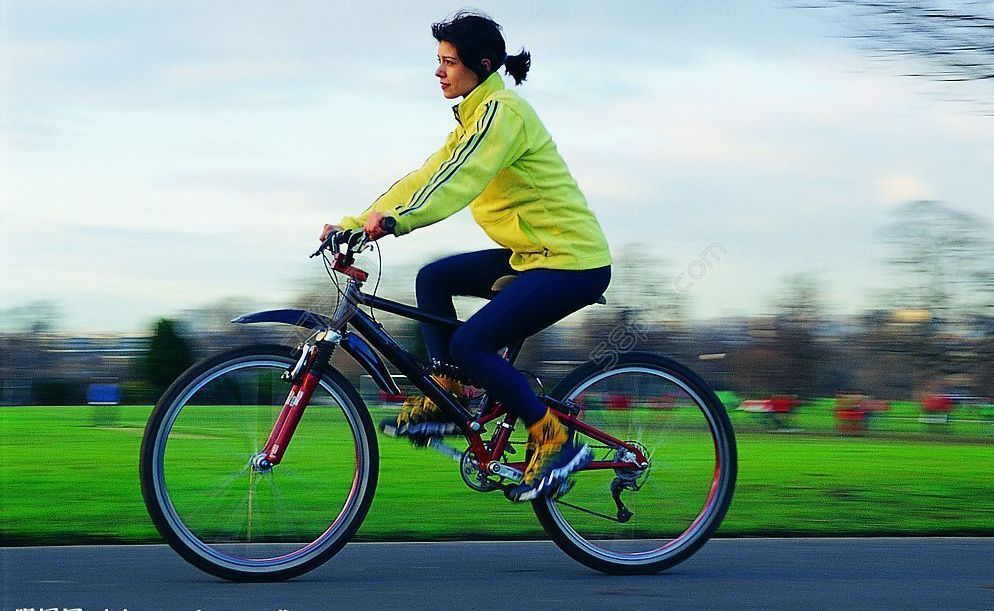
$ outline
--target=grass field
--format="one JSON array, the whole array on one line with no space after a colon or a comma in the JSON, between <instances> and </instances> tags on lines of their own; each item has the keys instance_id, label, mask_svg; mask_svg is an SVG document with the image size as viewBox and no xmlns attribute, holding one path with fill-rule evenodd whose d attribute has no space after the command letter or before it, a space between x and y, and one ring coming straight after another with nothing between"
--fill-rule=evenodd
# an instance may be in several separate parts
<instances>
[{"instance_id":1,"label":"grass field","mask_svg":"<svg viewBox=\"0 0 994 611\"><path fill-rule=\"evenodd\" d=\"M733 411L739 446L739 475L735 499L719 533L727 536L756 535L994 534L994 437L972 423L963 435L925 430L912 417L881 422L879 435L861 438L763 432L751 415ZM105 408L73 407L0 408L0 535L5 543L142 542L159 540L142 503L137 476L138 449L149 408L121 406L111 418ZM456 463L432 451L412 448L405 442L380 439L380 480L373 506L360 532L360 540L542 537L542 531L528 505L512 505L499 493L483 494L470 491L459 477ZM830 410L813 408L799 412L800 423L814 432L832 431ZM912 432L921 439L907 439Z\"/></svg>"}]
</instances>

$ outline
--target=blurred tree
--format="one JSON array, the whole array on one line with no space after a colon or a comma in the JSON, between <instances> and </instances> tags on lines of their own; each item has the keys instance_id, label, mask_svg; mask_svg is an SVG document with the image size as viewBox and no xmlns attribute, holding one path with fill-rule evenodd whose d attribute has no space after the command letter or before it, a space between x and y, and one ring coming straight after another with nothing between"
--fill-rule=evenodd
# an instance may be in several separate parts
<instances>
[{"instance_id":1,"label":"blurred tree","mask_svg":"<svg viewBox=\"0 0 994 611\"><path fill-rule=\"evenodd\" d=\"M275 343L294 344L299 343L298 336L306 336L301 329L287 325L247 325L230 323L234 318L262 309L248 297L228 297L207 303L195 308L185 310L176 321L190 338L196 338L191 343L191 348L197 357L215 353L242 345L265 343Z\"/></svg>"},{"instance_id":2,"label":"blurred tree","mask_svg":"<svg viewBox=\"0 0 994 611\"><path fill-rule=\"evenodd\" d=\"M818 327L824 320L824 301L816 281L811 275L800 273L786 278L778 298L776 333L770 347L779 357L782 376L779 391L804 396L813 396L826 391L821 382L827 363L827 353L816 337Z\"/></svg>"},{"instance_id":3,"label":"blurred tree","mask_svg":"<svg viewBox=\"0 0 994 611\"><path fill-rule=\"evenodd\" d=\"M734 376L734 387L746 393L763 395L783 393L809 397L832 392L831 383L841 375L836 371L830 372L828 368L828 350L817 338L818 326L824 322L824 300L816 280L811 275L800 273L785 277L774 301L776 316L758 317L751 322L750 329L751 341L731 354L730 363Z\"/></svg>"},{"instance_id":4,"label":"blurred tree","mask_svg":"<svg viewBox=\"0 0 994 611\"><path fill-rule=\"evenodd\" d=\"M987 397L991 400L994 400L994 330L990 330L986 335L978 344L977 351L977 357L973 373L977 383L976 394Z\"/></svg>"},{"instance_id":5,"label":"blurred tree","mask_svg":"<svg viewBox=\"0 0 994 611\"><path fill-rule=\"evenodd\" d=\"M825 314L825 304L821 289L813 276L807 273L797 273L784 278L781 290L775 300L777 310L784 319L790 324L811 329L824 320Z\"/></svg>"},{"instance_id":6,"label":"blurred tree","mask_svg":"<svg viewBox=\"0 0 994 611\"><path fill-rule=\"evenodd\" d=\"M55 340L52 334L59 329L62 317L61 309L55 302L48 300L35 300L0 311L0 403L29 403L42 400L32 396L40 391L44 395L51 387L35 387L35 381L66 375L57 366L59 353L50 349ZM43 399L53 400L50 394Z\"/></svg>"},{"instance_id":7,"label":"blurred tree","mask_svg":"<svg viewBox=\"0 0 994 611\"><path fill-rule=\"evenodd\" d=\"M58 328L62 318L61 308L54 302L49 300L35 300L22 305L8 308L0 312L0 331L11 333L28 334L34 335L55 332Z\"/></svg>"},{"instance_id":8,"label":"blurred tree","mask_svg":"<svg viewBox=\"0 0 994 611\"><path fill-rule=\"evenodd\" d=\"M894 221L885 228L886 238L894 248L894 255L887 261L904 281L895 296L900 301L891 306L929 310L943 317L981 309L990 298L994 280L991 271L994 260L990 226L980 218L936 201L915 201L898 208Z\"/></svg>"},{"instance_id":9,"label":"blurred tree","mask_svg":"<svg viewBox=\"0 0 994 611\"><path fill-rule=\"evenodd\" d=\"M193 364L192 351L188 342L177 331L178 323L169 319L160 319L156 324L148 346L148 350L143 360L143 368L145 377L155 390L156 394L161 394L179 375Z\"/></svg>"},{"instance_id":10,"label":"blurred tree","mask_svg":"<svg viewBox=\"0 0 994 611\"><path fill-rule=\"evenodd\" d=\"M664 322L681 325L686 322L687 297L675 287L672 275L668 273L669 266L665 260L653 254L651 248L644 244L632 244L624 247L612 265L612 277L607 293L608 307L619 321Z\"/></svg>"},{"instance_id":11,"label":"blurred tree","mask_svg":"<svg viewBox=\"0 0 994 611\"><path fill-rule=\"evenodd\" d=\"M878 325L865 327L861 341L867 343L858 377L869 380L897 396L914 396L948 376L965 373L976 368L972 362L964 362L962 355L971 351L963 334L981 336L987 331L979 323L985 319L975 314L992 311L994 291L994 248L988 223L975 216L936 201L919 201L906 204L895 211L893 221L884 228L885 238L893 250L886 261L898 282L884 299Z\"/></svg>"},{"instance_id":12,"label":"blurred tree","mask_svg":"<svg viewBox=\"0 0 994 611\"><path fill-rule=\"evenodd\" d=\"M994 3L971 0L948 0L941 2L922 0L826 0L807 4L804 8L833 9L839 10L847 29L854 32L854 38L865 44L881 59L917 62L917 67L906 74L935 81L965 83L972 87L962 94L983 105L985 112L994 112L990 104L989 90L978 89L994 81L994 10Z\"/></svg>"},{"instance_id":13,"label":"blurred tree","mask_svg":"<svg viewBox=\"0 0 994 611\"><path fill-rule=\"evenodd\" d=\"M771 346L768 338L762 337L756 337L754 342L733 352L729 358L729 365L731 369L733 383L731 388L747 396L766 396L780 392L784 392L781 383L783 379L783 366L778 354Z\"/></svg>"}]
</instances>

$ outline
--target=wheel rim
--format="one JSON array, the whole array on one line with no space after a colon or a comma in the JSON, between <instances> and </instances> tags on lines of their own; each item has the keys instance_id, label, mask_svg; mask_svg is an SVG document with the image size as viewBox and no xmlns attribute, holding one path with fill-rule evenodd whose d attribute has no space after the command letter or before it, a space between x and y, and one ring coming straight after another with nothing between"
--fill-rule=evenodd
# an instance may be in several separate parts
<instances>
[{"instance_id":1,"label":"wheel rim","mask_svg":"<svg viewBox=\"0 0 994 611\"><path fill-rule=\"evenodd\" d=\"M223 364L198 377L175 399L157 432L153 462L153 480L157 502L170 528L192 552L213 564L240 571L266 573L306 563L340 540L359 508L369 477L370 456L364 430L343 392L321 380L280 465L265 473L251 468L249 459L263 449L290 386L277 380L291 360L256 356Z\"/></svg>"},{"instance_id":2,"label":"wheel rim","mask_svg":"<svg viewBox=\"0 0 994 611\"><path fill-rule=\"evenodd\" d=\"M574 475L574 487L559 500L547 499L545 503L552 520L570 540L588 554L614 564L638 565L657 562L685 551L707 533L720 513L722 488L726 477L729 448L726 440L718 432L720 426L698 390L673 374L653 367L627 366L595 374L574 387L564 398L582 407L581 419L623 441L637 442L650 459L650 467L641 474L641 488L637 491L624 490L620 497L633 515L627 523L610 522L606 516L617 518L618 511L610 493L610 484L618 473L608 470L584 471ZM602 443L578 433L578 441L592 446L595 460L613 460L618 456Z\"/></svg>"}]
</instances>

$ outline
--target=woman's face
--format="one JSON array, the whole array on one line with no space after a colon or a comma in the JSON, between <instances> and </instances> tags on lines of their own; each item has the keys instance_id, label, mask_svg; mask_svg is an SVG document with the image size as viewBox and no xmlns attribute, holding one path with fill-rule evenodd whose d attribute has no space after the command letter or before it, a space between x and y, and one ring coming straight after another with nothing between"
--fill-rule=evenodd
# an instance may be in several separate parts
<instances>
[{"instance_id":1,"label":"woman's face","mask_svg":"<svg viewBox=\"0 0 994 611\"><path fill-rule=\"evenodd\" d=\"M438 57L439 65L434 75L439 78L443 96L448 99L464 96L471 92L479 83L479 79L475 73L462 63L454 46L446 41L440 41L438 45Z\"/></svg>"}]
</instances>

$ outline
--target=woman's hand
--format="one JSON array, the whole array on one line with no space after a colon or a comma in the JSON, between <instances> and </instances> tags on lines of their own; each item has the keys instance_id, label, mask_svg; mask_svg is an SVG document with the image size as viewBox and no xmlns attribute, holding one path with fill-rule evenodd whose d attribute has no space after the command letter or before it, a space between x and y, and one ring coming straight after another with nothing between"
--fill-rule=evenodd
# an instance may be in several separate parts
<instances>
[{"instance_id":1,"label":"woman's hand","mask_svg":"<svg viewBox=\"0 0 994 611\"><path fill-rule=\"evenodd\" d=\"M325 224L323 230L320 235L319 241L324 241L330 234L336 232L344 230L342 227L335 225Z\"/></svg>"},{"instance_id":2,"label":"woman's hand","mask_svg":"<svg viewBox=\"0 0 994 611\"><path fill-rule=\"evenodd\" d=\"M363 228L370 240L376 240L388 234L380 228L380 224L381 220L389 216L377 211L373 211L368 216Z\"/></svg>"}]
</instances>

